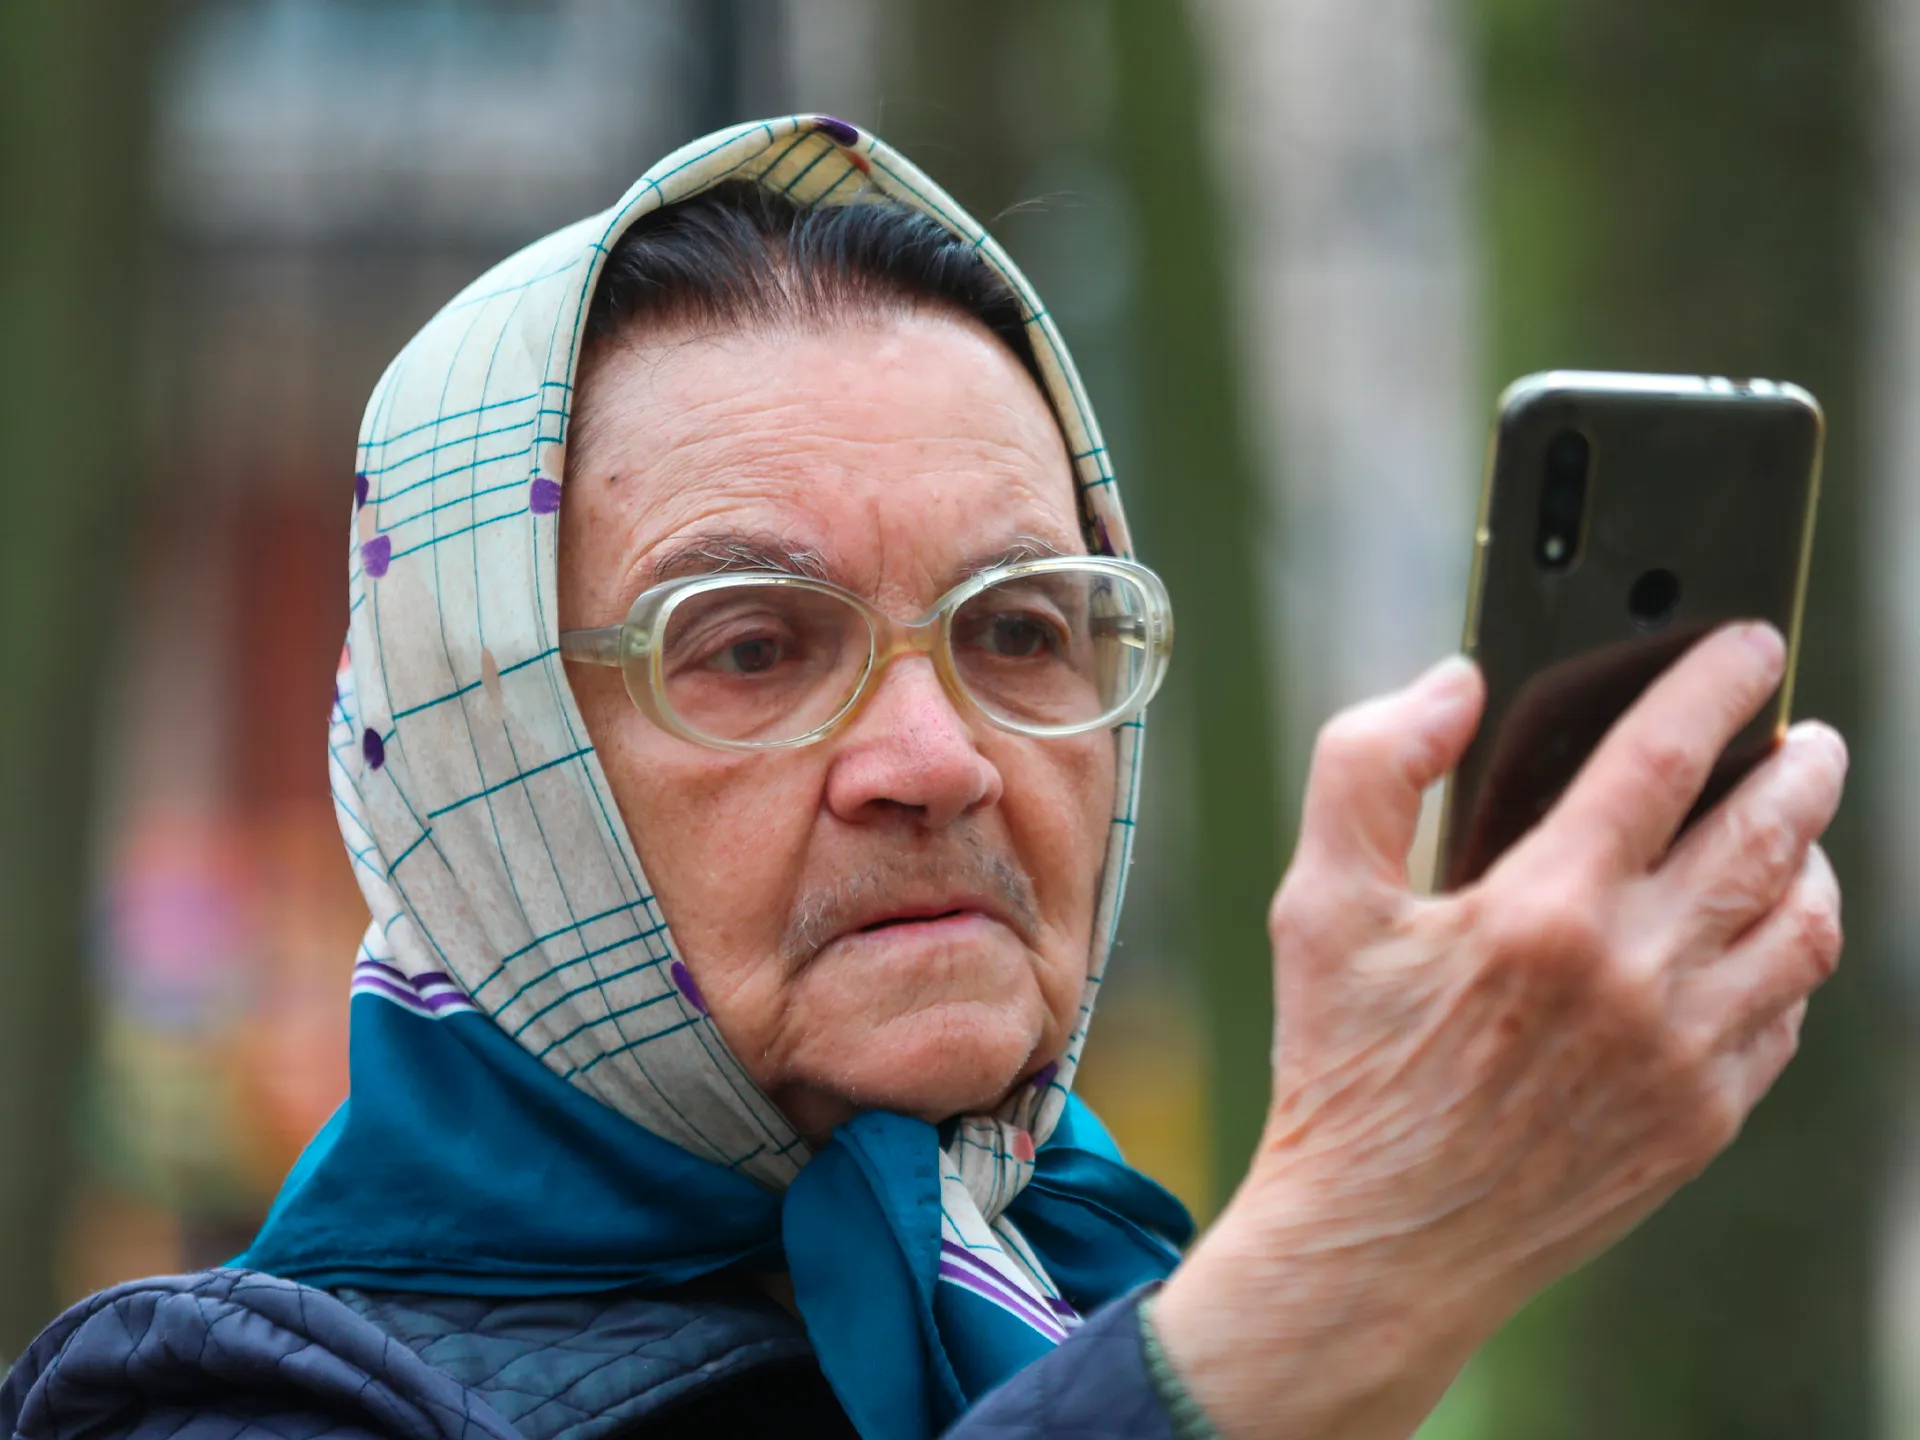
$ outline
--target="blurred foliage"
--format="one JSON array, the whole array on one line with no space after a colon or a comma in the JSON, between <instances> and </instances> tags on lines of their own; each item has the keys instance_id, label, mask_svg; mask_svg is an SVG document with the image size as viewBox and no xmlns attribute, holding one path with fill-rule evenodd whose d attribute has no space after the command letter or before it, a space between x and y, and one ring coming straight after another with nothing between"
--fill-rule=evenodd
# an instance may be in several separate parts
<instances>
[{"instance_id":1,"label":"blurred foliage","mask_svg":"<svg viewBox=\"0 0 1920 1440\"><path fill-rule=\"evenodd\" d=\"M1865 713L1860 569L1863 277L1869 87L1863 83L1866 8L1829 0L1481 0L1478 10L1495 380L1542 368L1570 366L1764 376L1802 382L1824 401L1831 429L1796 709L1854 731ZM1860 805L1843 812L1828 845L1849 898L1849 961L1810 1013L1802 1053L1729 1153L1621 1247L1534 1304L1488 1350L1433 1432L1486 1437L1821 1437L1832 1440L1871 1433L1869 1358L1879 1156L1885 1151L1888 1037L1880 1026L1878 947L1860 919L1873 911Z\"/></svg>"},{"instance_id":2,"label":"blurred foliage","mask_svg":"<svg viewBox=\"0 0 1920 1440\"><path fill-rule=\"evenodd\" d=\"M56 1308L55 1235L72 1169L73 1108L83 1056L85 975L80 963L86 849L100 689L113 663L114 587L136 462L135 384L148 252L142 227L148 51L165 7L141 0L18 0L0 8L0 178L7 215L0 227L0 427L10 454L0 538L0 677L0 909L8 927L0 958L0 1357L18 1351Z\"/></svg>"}]
</instances>

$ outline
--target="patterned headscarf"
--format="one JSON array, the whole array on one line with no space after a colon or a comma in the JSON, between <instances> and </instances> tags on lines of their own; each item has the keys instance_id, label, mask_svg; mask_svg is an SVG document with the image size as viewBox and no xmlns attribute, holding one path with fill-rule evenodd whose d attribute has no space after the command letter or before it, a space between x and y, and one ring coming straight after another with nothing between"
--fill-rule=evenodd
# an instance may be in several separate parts
<instances>
[{"instance_id":1,"label":"patterned headscarf","mask_svg":"<svg viewBox=\"0 0 1920 1440\"><path fill-rule=\"evenodd\" d=\"M330 734L332 783L342 830L373 918L353 968L352 1097L302 1156L253 1247L238 1263L314 1283L500 1294L671 1283L733 1265L787 1270L827 1378L865 1436L931 1435L982 1392L1065 1336L1083 1309L1170 1269L1190 1224L1173 1198L1124 1166L1096 1120L1070 1093L1109 950L1129 856L1141 733L1138 721L1116 731L1118 781L1084 998L1065 1053L998 1109L939 1127L882 1112L858 1116L815 1155L723 1044L651 891L569 687L557 649L556 563L567 429L587 307L608 250L640 217L727 180L753 180L805 205L892 202L924 212L969 241L1021 298L1033 349L1072 453L1091 548L1125 555L1128 534L1099 432L1067 351L1037 297L997 243L921 172L875 138L838 119L801 116L729 128L685 147L649 170L612 209L533 243L458 294L403 350L376 386L360 434L350 566L351 620Z\"/></svg>"}]
</instances>

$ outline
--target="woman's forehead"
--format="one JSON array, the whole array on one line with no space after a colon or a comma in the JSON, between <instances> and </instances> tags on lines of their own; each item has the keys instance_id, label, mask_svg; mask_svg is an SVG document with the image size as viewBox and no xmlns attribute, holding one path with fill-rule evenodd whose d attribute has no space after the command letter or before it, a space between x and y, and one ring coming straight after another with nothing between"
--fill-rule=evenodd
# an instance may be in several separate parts
<instances>
[{"instance_id":1,"label":"woman's forehead","mask_svg":"<svg viewBox=\"0 0 1920 1440\"><path fill-rule=\"evenodd\" d=\"M943 315L910 314L833 330L645 338L596 357L582 372L579 425L568 469L569 509L586 508L619 533L617 564L631 577L649 582L696 568L777 568L818 575L860 588L926 585L1007 560L1084 551L1072 468L1050 408L1017 361L981 327Z\"/></svg>"}]
</instances>

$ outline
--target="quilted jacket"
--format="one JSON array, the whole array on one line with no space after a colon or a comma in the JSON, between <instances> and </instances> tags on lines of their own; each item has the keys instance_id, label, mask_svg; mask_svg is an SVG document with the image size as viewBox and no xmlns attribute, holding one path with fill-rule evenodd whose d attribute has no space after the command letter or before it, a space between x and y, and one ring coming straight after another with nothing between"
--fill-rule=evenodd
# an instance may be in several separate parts
<instances>
[{"instance_id":1,"label":"quilted jacket","mask_svg":"<svg viewBox=\"0 0 1920 1440\"><path fill-rule=\"evenodd\" d=\"M648 1297L631 1292L511 1299L317 1289L244 1270L215 1270L124 1284L77 1305L48 1328L18 1361L0 1389L0 1433L22 1440L545 1440L772 1434L798 1440L854 1434L819 1371L799 1322L753 1288L717 1282ZM1144 1365L1135 1294L1102 1309L1058 1349L992 1393L946 1433L955 1440L1036 1440L1046 1436L1171 1440L1173 1432Z\"/></svg>"}]
</instances>

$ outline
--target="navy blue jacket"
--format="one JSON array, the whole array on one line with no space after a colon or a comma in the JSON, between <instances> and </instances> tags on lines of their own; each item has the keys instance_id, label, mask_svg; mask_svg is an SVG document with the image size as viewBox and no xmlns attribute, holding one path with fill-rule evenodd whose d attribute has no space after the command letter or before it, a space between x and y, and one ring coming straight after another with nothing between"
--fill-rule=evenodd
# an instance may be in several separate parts
<instances>
[{"instance_id":1,"label":"navy blue jacket","mask_svg":"<svg viewBox=\"0 0 1920 1440\"><path fill-rule=\"evenodd\" d=\"M819 1370L799 1321L745 1283L715 1282L646 1297L630 1291L563 1297L508 1299L320 1290L245 1270L220 1269L121 1285L68 1310L33 1343L0 1387L0 1434L24 1440L553 1440L769 1434L793 1440L854 1434ZM1098 1312L1064 1344L988 1396L946 1433L955 1440L1038 1440L1043 1437L1173 1440L1169 1422L1146 1369L1139 1335L1136 1292Z\"/></svg>"}]
</instances>

